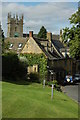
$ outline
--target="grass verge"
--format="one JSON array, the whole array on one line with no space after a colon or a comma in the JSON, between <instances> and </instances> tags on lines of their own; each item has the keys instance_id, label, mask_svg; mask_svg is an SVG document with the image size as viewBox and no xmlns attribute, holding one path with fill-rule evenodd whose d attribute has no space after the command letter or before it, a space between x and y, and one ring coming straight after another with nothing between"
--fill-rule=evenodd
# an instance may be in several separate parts
<instances>
[{"instance_id":1,"label":"grass verge","mask_svg":"<svg viewBox=\"0 0 80 120\"><path fill-rule=\"evenodd\" d=\"M52 101L51 98L51 88L46 86L44 90L43 87L41 84L34 83L27 85L26 83L25 85L15 84L7 82L2 82L2 114L3 118L78 118L78 104L72 100L67 96L64 93L54 90L54 96Z\"/></svg>"}]
</instances>

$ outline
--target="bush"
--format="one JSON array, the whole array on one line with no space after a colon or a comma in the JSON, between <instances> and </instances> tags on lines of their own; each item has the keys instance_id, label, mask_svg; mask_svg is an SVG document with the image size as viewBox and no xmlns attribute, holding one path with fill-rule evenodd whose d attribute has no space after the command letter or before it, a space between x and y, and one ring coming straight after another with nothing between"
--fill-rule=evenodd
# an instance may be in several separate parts
<instances>
[{"instance_id":1,"label":"bush","mask_svg":"<svg viewBox=\"0 0 80 120\"><path fill-rule=\"evenodd\" d=\"M52 80L54 81L46 81L46 85L52 86L52 84L57 85L58 85L58 84L57 80Z\"/></svg>"},{"instance_id":2,"label":"bush","mask_svg":"<svg viewBox=\"0 0 80 120\"><path fill-rule=\"evenodd\" d=\"M45 84L51 87L53 83L55 89L58 91L61 91L61 88L57 81L58 80L54 80L52 81L46 81L46 83Z\"/></svg>"},{"instance_id":3,"label":"bush","mask_svg":"<svg viewBox=\"0 0 80 120\"><path fill-rule=\"evenodd\" d=\"M22 62L19 61L17 54L13 53L7 53L3 55L2 56L2 75L4 78L11 79L15 79L19 77L20 78L25 76L26 72L24 65L23 66Z\"/></svg>"},{"instance_id":4,"label":"bush","mask_svg":"<svg viewBox=\"0 0 80 120\"><path fill-rule=\"evenodd\" d=\"M37 73L30 73L28 76L28 78L30 78L29 82L35 82L40 83L39 74Z\"/></svg>"},{"instance_id":5,"label":"bush","mask_svg":"<svg viewBox=\"0 0 80 120\"><path fill-rule=\"evenodd\" d=\"M26 56L28 66L33 66L34 64L38 64L39 68L40 79L44 79L47 72L47 59L46 59L44 54L24 54L26 55L21 54L19 55L25 58Z\"/></svg>"}]
</instances>

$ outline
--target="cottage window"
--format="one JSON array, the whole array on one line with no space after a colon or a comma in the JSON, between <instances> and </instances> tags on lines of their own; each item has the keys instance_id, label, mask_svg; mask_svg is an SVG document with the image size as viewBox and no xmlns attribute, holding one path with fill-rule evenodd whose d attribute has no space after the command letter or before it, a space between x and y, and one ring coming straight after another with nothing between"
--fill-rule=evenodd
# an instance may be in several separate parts
<instances>
[{"instance_id":1,"label":"cottage window","mask_svg":"<svg viewBox=\"0 0 80 120\"><path fill-rule=\"evenodd\" d=\"M19 34L16 32L15 31L14 37L19 37Z\"/></svg>"},{"instance_id":2,"label":"cottage window","mask_svg":"<svg viewBox=\"0 0 80 120\"><path fill-rule=\"evenodd\" d=\"M34 70L36 73L36 66Z\"/></svg>"}]
</instances>

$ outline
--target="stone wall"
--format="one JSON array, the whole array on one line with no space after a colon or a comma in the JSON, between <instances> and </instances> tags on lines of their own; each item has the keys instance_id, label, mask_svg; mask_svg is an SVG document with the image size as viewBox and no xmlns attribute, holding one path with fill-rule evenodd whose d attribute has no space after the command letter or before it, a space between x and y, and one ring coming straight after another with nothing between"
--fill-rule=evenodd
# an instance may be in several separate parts
<instances>
[{"instance_id":1,"label":"stone wall","mask_svg":"<svg viewBox=\"0 0 80 120\"><path fill-rule=\"evenodd\" d=\"M48 72L50 76L50 69L55 75L57 80L62 81L65 79L65 75L69 75L67 74L73 75L74 74L73 71L73 60L71 59L67 59L63 58L65 59L61 59L49 60L48 63L48 67L49 65Z\"/></svg>"},{"instance_id":2,"label":"stone wall","mask_svg":"<svg viewBox=\"0 0 80 120\"><path fill-rule=\"evenodd\" d=\"M39 54L43 53L43 52L35 41L31 36L28 41L26 43L22 51L21 52L21 53L26 54L26 53L31 54L31 53L34 54Z\"/></svg>"}]
</instances>

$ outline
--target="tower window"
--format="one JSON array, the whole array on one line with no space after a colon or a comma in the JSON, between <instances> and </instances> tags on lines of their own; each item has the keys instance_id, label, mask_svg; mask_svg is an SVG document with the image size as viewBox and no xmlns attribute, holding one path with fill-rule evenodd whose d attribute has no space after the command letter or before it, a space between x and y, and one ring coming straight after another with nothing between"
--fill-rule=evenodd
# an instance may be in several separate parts
<instances>
[{"instance_id":1,"label":"tower window","mask_svg":"<svg viewBox=\"0 0 80 120\"><path fill-rule=\"evenodd\" d=\"M19 34L16 32L15 31L14 37L19 37Z\"/></svg>"}]
</instances>

